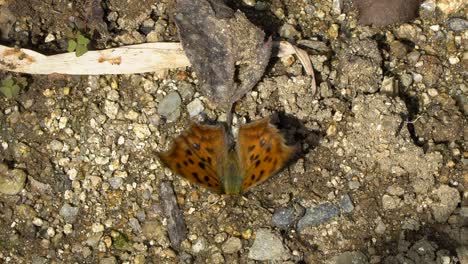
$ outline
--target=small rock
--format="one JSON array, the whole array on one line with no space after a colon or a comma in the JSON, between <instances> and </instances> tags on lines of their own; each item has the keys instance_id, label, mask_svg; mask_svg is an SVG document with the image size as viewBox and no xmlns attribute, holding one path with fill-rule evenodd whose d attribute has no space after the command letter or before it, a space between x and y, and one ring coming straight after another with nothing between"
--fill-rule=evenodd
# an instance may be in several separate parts
<instances>
[{"instance_id":1,"label":"small rock","mask_svg":"<svg viewBox=\"0 0 468 264\"><path fill-rule=\"evenodd\" d=\"M355 190L359 188L360 187L360 183L357 181L350 181L348 184L349 189L351 190Z\"/></svg>"},{"instance_id":2,"label":"small rock","mask_svg":"<svg viewBox=\"0 0 468 264\"><path fill-rule=\"evenodd\" d=\"M122 186L123 180L121 177L112 177L109 179L109 183L113 189L118 189Z\"/></svg>"},{"instance_id":3,"label":"small rock","mask_svg":"<svg viewBox=\"0 0 468 264\"><path fill-rule=\"evenodd\" d=\"M449 29L450 30L457 32L461 32L467 29L468 29L468 21L464 19L460 18L452 18L447 21L447 26Z\"/></svg>"},{"instance_id":4,"label":"small rock","mask_svg":"<svg viewBox=\"0 0 468 264\"><path fill-rule=\"evenodd\" d=\"M54 151L61 151L63 149L64 145L61 141L57 140L53 139L55 140L52 140L49 144L51 150Z\"/></svg>"},{"instance_id":5,"label":"small rock","mask_svg":"<svg viewBox=\"0 0 468 264\"><path fill-rule=\"evenodd\" d=\"M350 197L348 194L344 194L346 195L343 195L339 203L340 209L345 213L349 213L353 211L354 210L354 206Z\"/></svg>"},{"instance_id":6,"label":"small rock","mask_svg":"<svg viewBox=\"0 0 468 264\"><path fill-rule=\"evenodd\" d=\"M248 258L250 259L262 261L273 260L279 260L284 259L288 257L288 252L283 245L281 240L274 234L270 230L266 229L259 229L256 233L256 237L254 242L252 246L249 251Z\"/></svg>"},{"instance_id":7,"label":"small rock","mask_svg":"<svg viewBox=\"0 0 468 264\"><path fill-rule=\"evenodd\" d=\"M27 176L26 174L23 170L17 169L10 170L7 165L0 163L0 193L1 193L9 195L14 195L20 192L24 187Z\"/></svg>"},{"instance_id":8,"label":"small rock","mask_svg":"<svg viewBox=\"0 0 468 264\"><path fill-rule=\"evenodd\" d=\"M276 210L275 211L272 217L273 226L274 225L282 229L286 229L287 228L291 225L294 220L294 208L292 207L289 207L285 208L280 208Z\"/></svg>"},{"instance_id":9,"label":"small rock","mask_svg":"<svg viewBox=\"0 0 468 264\"><path fill-rule=\"evenodd\" d=\"M388 195L383 195L382 200L382 205L384 210L390 210L395 209L399 207L401 203L401 199L400 198Z\"/></svg>"},{"instance_id":10,"label":"small rock","mask_svg":"<svg viewBox=\"0 0 468 264\"><path fill-rule=\"evenodd\" d=\"M384 234L386 229L386 225L385 224L380 217L379 217L377 221L377 225L375 229L375 232L378 234Z\"/></svg>"},{"instance_id":11,"label":"small rock","mask_svg":"<svg viewBox=\"0 0 468 264\"><path fill-rule=\"evenodd\" d=\"M117 115L119 110L119 106L118 103L108 100L107 99L104 103L104 113L111 119L115 119Z\"/></svg>"},{"instance_id":12,"label":"small rock","mask_svg":"<svg viewBox=\"0 0 468 264\"><path fill-rule=\"evenodd\" d=\"M387 193L389 193L391 195L397 196L401 196L405 193L404 189L398 186L394 185L387 187Z\"/></svg>"},{"instance_id":13,"label":"small rock","mask_svg":"<svg viewBox=\"0 0 468 264\"><path fill-rule=\"evenodd\" d=\"M93 223L92 226L92 231L95 233L103 232L104 230L104 225L103 225L100 223Z\"/></svg>"},{"instance_id":14,"label":"small rock","mask_svg":"<svg viewBox=\"0 0 468 264\"><path fill-rule=\"evenodd\" d=\"M170 246L169 245L169 239L168 239L166 231L162 225L162 224L156 221L148 221L146 222L145 222L142 228L142 232L144 236L148 239L154 240L159 244L164 247Z\"/></svg>"},{"instance_id":15,"label":"small rock","mask_svg":"<svg viewBox=\"0 0 468 264\"><path fill-rule=\"evenodd\" d=\"M242 249L242 244L240 239L236 237L231 237L222 245L222 249L224 253L230 254L235 253Z\"/></svg>"},{"instance_id":16,"label":"small rock","mask_svg":"<svg viewBox=\"0 0 468 264\"><path fill-rule=\"evenodd\" d=\"M346 252L341 253L337 256L333 257L330 263L337 264L368 264L368 262L367 258L362 252L356 251L348 251Z\"/></svg>"},{"instance_id":17,"label":"small rock","mask_svg":"<svg viewBox=\"0 0 468 264\"><path fill-rule=\"evenodd\" d=\"M44 42L47 43L51 42L55 40L55 36L51 33L50 33L45 37Z\"/></svg>"},{"instance_id":18,"label":"small rock","mask_svg":"<svg viewBox=\"0 0 468 264\"><path fill-rule=\"evenodd\" d=\"M442 185L436 190L434 192L440 202L432 204L432 209L435 220L440 223L444 223L454 211L460 201L460 195L457 189L450 187L447 185Z\"/></svg>"},{"instance_id":19,"label":"small rock","mask_svg":"<svg viewBox=\"0 0 468 264\"><path fill-rule=\"evenodd\" d=\"M148 138L151 134L151 132L148 126L149 125L143 124L135 124L133 128L133 132L135 133L136 137L140 139L144 139Z\"/></svg>"},{"instance_id":20,"label":"small rock","mask_svg":"<svg viewBox=\"0 0 468 264\"><path fill-rule=\"evenodd\" d=\"M204 108L204 106L202 102L199 98L197 98L195 99L187 105L187 110L189 113L190 117L192 117L196 116L202 112L203 112Z\"/></svg>"},{"instance_id":21,"label":"small rock","mask_svg":"<svg viewBox=\"0 0 468 264\"><path fill-rule=\"evenodd\" d=\"M295 29L293 25L285 23L280 29L279 32L280 36L287 39L291 39L299 35L299 32Z\"/></svg>"},{"instance_id":22,"label":"small rock","mask_svg":"<svg viewBox=\"0 0 468 264\"><path fill-rule=\"evenodd\" d=\"M76 217L78 213L79 209L77 207L73 207L69 204L68 203L64 204L60 210L59 214L63 217L66 223L73 223L76 221Z\"/></svg>"},{"instance_id":23,"label":"small rock","mask_svg":"<svg viewBox=\"0 0 468 264\"><path fill-rule=\"evenodd\" d=\"M135 233L138 233L141 229L141 227L138 220L135 218L133 217L129 219L129 225Z\"/></svg>"},{"instance_id":24,"label":"small rock","mask_svg":"<svg viewBox=\"0 0 468 264\"><path fill-rule=\"evenodd\" d=\"M160 103L158 107L158 114L166 118L168 123L176 121L179 118L180 114L180 106L182 101L178 93L176 92L171 92L165 97L163 99Z\"/></svg>"},{"instance_id":25,"label":"small rock","mask_svg":"<svg viewBox=\"0 0 468 264\"><path fill-rule=\"evenodd\" d=\"M207 246L207 242L206 239L202 238L199 238L193 243L192 248L193 253L197 254L205 250Z\"/></svg>"},{"instance_id":26,"label":"small rock","mask_svg":"<svg viewBox=\"0 0 468 264\"><path fill-rule=\"evenodd\" d=\"M340 215L340 211L338 207L330 203L326 202L318 205L316 207L308 208L305 214L299 221L297 225L297 228L300 232L309 226L316 226L326 222Z\"/></svg>"}]
</instances>

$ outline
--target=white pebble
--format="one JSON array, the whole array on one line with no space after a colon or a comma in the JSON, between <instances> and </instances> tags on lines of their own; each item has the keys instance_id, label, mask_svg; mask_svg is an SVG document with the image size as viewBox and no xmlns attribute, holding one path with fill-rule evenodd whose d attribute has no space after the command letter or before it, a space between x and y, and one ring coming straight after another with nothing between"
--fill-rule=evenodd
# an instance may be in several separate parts
<instances>
[{"instance_id":1,"label":"white pebble","mask_svg":"<svg viewBox=\"0 0 468 264\"><path fill-rule=\"evenodd\" d=\"M103 232L104 230L104 225L103 225L100 223L93 223L92 226L92 230L94 233Z\"/></svg>"},{"instance_id":2,"label":"white pebble","mask_svg":"<svg viewBox=\"0 0 468 264\"><path fill-rule=\"evenodd\" d=\"M43 224L43 220L39 218L37 218L37 217L33 219L32 223L36 226L42 226Z\"/></svg>"},{"instance_id":3,"label":"white pebble","mask_svg":"<svg viewBox=\"0 0 468 264\"><path fill-rule=\"evenodd\" d=\"M70 224L65 224L63 228L63 232L67 235L72 233L73 231L73 226Z\"/></svg>"},{"instance_id":4,"label":"white pebble","mask_svg":"<svg viewBox=\"0 0 468 264\"><path fill-rule=\"evenodd\" d=\"M460 61L461 60L457 57L450 57L449 59L449 63L453 65L459 63Z\"/></svg>"}]
</instances>

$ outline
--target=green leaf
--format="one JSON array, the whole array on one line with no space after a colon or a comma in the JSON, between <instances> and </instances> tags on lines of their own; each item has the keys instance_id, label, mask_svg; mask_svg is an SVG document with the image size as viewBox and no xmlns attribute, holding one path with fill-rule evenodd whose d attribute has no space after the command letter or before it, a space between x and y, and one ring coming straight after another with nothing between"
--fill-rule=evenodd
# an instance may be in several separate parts
<instances>
[{"instance_id":1,"label":"green leaf","mask_svg":"<svg viewBox=\"0 0 468 264\"><path fill-rule=\"evenodd\" d=\"M3 80L2 82L2 86L11 87L13 84L14 86L14 81L11 77L7 77L9 78Z\"/></svg>"},{"instance_id":2,"label":"green leaf","mask_svg":"<svg viewBox=\"0 0 468 264\"><path fill-rule=\"evenodd\" d=\"M76 41L72 40L69 40L68 42L68 46L67 48L68 52L72 52L75 51L76 47L77 49L77 45Z\"/></svg>"},{"instance_id":3,"label":"green leaf","mask_svg":"<svg viewBox=\"0 0 468 264\"><path fill-rule=\"evenodd\" d=\"M12 86L4 86L0 87L0 91L3 95L9 99L13 97L18 95L20 90L20 87L16 84Z\"/></svg>"},{"instance_id":4,"label":"green leaf","mask_svg":"<svg viewBox=\"0 0 468 264\"><path fill-rule=\"evenodd\" d=\"M78 45L76 48L76 56L79 57L86 53L88 51L87 47L82 45Z\"/></svg>"},{"instance_id":5,"label":"green leaf","mask_svg":"<svg viewBox=\"0 0 468 264\"><path fill-rule=\"evenodd\" d=\"M82 35L80 32L77 36L77 40L78 44L85 45L89 44L90 42L90 40Z\"/></svg>"}]
</instances>

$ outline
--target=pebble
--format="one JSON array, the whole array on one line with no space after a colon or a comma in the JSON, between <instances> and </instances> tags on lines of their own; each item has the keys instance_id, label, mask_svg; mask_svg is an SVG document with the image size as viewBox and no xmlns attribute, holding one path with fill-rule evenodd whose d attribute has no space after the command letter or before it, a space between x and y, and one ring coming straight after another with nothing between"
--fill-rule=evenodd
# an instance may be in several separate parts
<instances>
[{"instance_id":1,"label":"pebble","mask_svg":"<svg viewBox=\"0 0 468 264\"><path fill-rule=\"evenodd\" d=\"M439 202L431 204L431 206L434 217L437 222L442 223L446 222L450 216L457 207L458 203L460 203L460 195L457 189L450 187L447 185L443 185L434 191L434 192L437 197Z\"/></svg>"},{"instance_id":2,"label":"pebble","mask_svg":"<svg viewBox=\"0 0 468 264\"><path fill-rule=\"evenodd\" d=\"M267 229L259 229L256 233L256 237L254 242L252 246L249 251L248 258L250 259L262 261L275 260L280 260L288 257L288 252L283 245L281 240L273 233Z\"/></svg>"},{"instance_id":3,"label":"pebble","mask_svg":"<svg viewBox=\"0 0 468 264\"><path fill-rule=\"evenodd\" d=\"M129 226L132 228L133 232L137 233L140 232L141 228L140 224L138 220L135 218L133 217L129 219Z\"/></svg>"},{"instance_id":4,"label":"pebble","mask_svg":"<svg viewBox=\"0 0 468 264\"><path fill-rule=\"evenodd\" d=\"M64 145L61 141L57 140L53 139L55 140L52 140L49 144L50 147L52 151L61 151L63 149Z\"/></svg>"},{"instance_id":5,"label":"pebble","mask_svg":"<svg viewBox=\"0 0 468 264\"><path fill-rule=\"evenodd\" d=\"M104 225L100 223L93 223L92 226L92 230L94 233L103 232L104 230Z\"/></svg>"},{"instance_id":6,"label":"pebble","mask_svg":"<svg viewBox=\"0 0 468 264\"><path fill-rule=\"evenodd\" d=\"M51 33L47 34L47 35L44 40L45 43L47 43L51 42L55 40L55 36Z\"/></svg>"},{"instance_id":7,"label":"pebble","mask_svg":"<svg viewBox=\"0 0 468 264\"><path fill-rule=\"evenodd\" d=\"M42 226L43 224L43 220L39 218L37 218L37 217L33 219L32 223L36 226Z\"/></svg>"},{"instance_id":8,"label":"pebble","mask_svg":"<svg viewBox=\"0 0 468 264\"><path fill-rule=\"evenodd\" d=\"M119 107L118 103L109 100L105 100L104 105L104 112L108 118L113 119L115 119L119 111Z\"/></svg>"},{"instance_id":9,"label":"pebble","mask_svg":"<svg viewBox=\"0 0 468 264\"><path fill-rule=\"evenodd\" d=\"M468 29L468 22L466 19L460 18L451 18L447 21L447 25L448 29L456 32L460 32L464 31Z\"/></svg>"},{"instance_id":10,"label":"pebble","mask_svg":"<svg viewBox=\"0 0 468 264\"><path fill-rule=\"evenodd\" d=\"M291 225L294 220L294 208L292 207L288 207L286 208L282 208L276 209L272 217L272 224L282 229L286 229L287 228Z\"/></svg>"},{"instance_id":11,"label":"pebble","mask_svg":"<svg viewBox=\"0 0 468 264\"><path fill-rule=\"evenodd\" d=\"M399 207L401 203L401 199L400 198L384 194L382 198L382 205L384 210L390 210L395 209Z\"/></svg>"},{"instance_id":12,"label":"pebble","mask_svg":"<svg viewBox=\"0 0 468 264\"><path fill-rule=\"evenodd\" d=\"M113 189L118 189L122 186L123 180L121 177L112 177L109 179L109 183Z\"/></svg>"},{"instance_id":13,"label":"pebble","mask_svg":"<svg viewBox=\"0 0 468 264\"><path fill-rule=\"evenodd\" d=\"M236 237L231 237L222 245L222 249L224 253L230 254L235 253L242 249L242 244L240 239Z\"/></svg>"},{"instance_id":14,"label":"pebble","mask_svg":"<svg viewBox=\"0 0 468 264\"><path fill-rule=\"evenodd\" d=\"M140 139L144 139L148 138L151 134L151 132L148 126L149 125L143 124L135 124L133 128L133 132L134 132L136 137Z\"/></svg>"},{"instance_id":15,"label":"pebble","mask_svg":"<svg viewBox=\"0 0 468 264\"><path fill-rule=\"evenodd\" d=\"M217 243L221 243L225 241L227 237L227 234L223 232L218 234L214 237L215 242Z\"/></svg>"},{"instance_id":16,"label":"pebble","mask_svg":"<svg viewBox=\"0 0 468 264\"><path fill-rule=\"evenodd\" d=\"M67 203L65 204L64 204L60 210L59 214L63 217L66 223L74 223L76 220L77 215L79 210L77 207L74 207Z\"/></svg>"},{"instance_id":17,"label":"pebble","mask_svg":"<svg viewBox=\"0 0 468 264\"><path fill-rule=\"evenodd\" d=\"M207 242L206 239L202 238L199 238L193 243L192 248L193 253L197 254L205 250L207 246Z\"/></svg>"},{"instance_id":18,"label":"pebble","mask_svg":"<svg viewBox=\"0 0 468 264\"><path fill-rule=\"evenodd\" d=\"M204 111L204 106L202 102L199 98L197 98L195 99L187 105L187 111L189 112L189 116L192 117L196 116Z\"/></svg>"},{"instance_id":19,"label":"pebble","mask_svg":"<svg viewBox=\"0 0 468 264\"><path fill-rule=\"evenodd\" d=\"M297 228L299 232L310 226L316 226L326 222L340 215L340 209L336 206L328 202L325 202L314 207L308 208L307 207L305 215L298 221Z\"/></svg>"},{"instance_id":20,"label":"pebble","mask_svg":"<svg viewBox=\"0 0 468 264\"><path fill-rule=\"evenodd\" d=\"M413 73L413 81L416 82L421 82L423 80L423 76L421 74L417 73Z\"/></svg>"},{"instance_id":21,"label":"pebble","mask_svg":"<svg viewBox=\"0 0 468 264\"><path fill-rule=\"evenodd\" d=\"M343 195L339 203L339 206L342 212L347 213L349 213L353 211L354 210L354 206L350 197L348 194L344 194L346 195Z\"/></svg>"},{"instance_id":22,"label":"pebble","mask_svg":"<svg viewBox=\"0 0 468 264\"><path fill-rule=\"evenodd\" d=\"M291 39L299 35L299 32L295 29L293 25L285 23L280 29L279 32L280 36L287 39Z\"/></svg>"},{"instance_id":23,"label":"pebble","mask_svg":"<svg viewBox=\"0 0 468 264\"><path fill-rule=\"evenodd\" d=\"M457 57L449 57L449 63L453 65L456 64L460 62L460 59Z\"/></svg>"},{"instance_id":24,"label":"pebble","mask_svg":"<svg viewBox=\"0 0 468 264\"><path fill-rule=\"evenodd\" d=\"M155 221L146 221L143 225L142 229L141 229L144 236L148 239L154 240L155 241L162 246L169 246L169 240L167 236L166 231L163 226L159 222Z\"/></svg>"},{"instance_id":25,"label":"pebble","mask_svg":"<svg viewBox=\"0 0 468 264\"><path fill-rule=\"evenodd\" d=\"M349 181L348 185L349 189L354 190L358 189L359 188L361 184L357 181Z\"/></svg>"},{"instance_id":26,"label":"pebble","mask_svg":"<svg viewBox=\"0 0 468 264\"><path fill-rule=\"evenodd\" d=\"M67 235L71 234L73 231L73 226L70 224L65 224L63 228L63 232Z\"/></svg>"},{"instance_id":27,"label":"pebble","mask_svg":"<svg viewBox=\"0 0 468 264\"><path fill-rule=\"evenodd\" d=\"M177 92L171 92L165 97L163 99L160 103L158 107L158 114L166 118L167 122L171 123L175 121L179 118L180 114L181 98Z\"/></svg>"},{"instance_id":28,"label":"pebble","mask_svg":"<svg viewBox=\"0 0 468 264\"><path fill-rule=\"evenodd\" d=\"M27 174L23 170L17 169L10 170L6 164L0 163L0 193L10 195L14 195L19 193L24 188L27 177Z\"/></svg>"}]
</instances>

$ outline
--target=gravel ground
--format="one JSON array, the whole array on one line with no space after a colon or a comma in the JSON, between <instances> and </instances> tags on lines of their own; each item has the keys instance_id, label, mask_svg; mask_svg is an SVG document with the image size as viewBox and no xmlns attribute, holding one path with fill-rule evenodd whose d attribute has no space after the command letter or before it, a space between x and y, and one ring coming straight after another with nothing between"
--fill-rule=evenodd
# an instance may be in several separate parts
<instances>
[{"instance_id":1,"label":"gravel ground","mask_svg":"<svg viewBox=\"0 0 468 264\"><path fill-rule=\"evenodd\" d=\"M461 0L425 1L419 9L421 16L412 22L379 28L359 25L356 11L348 1L275 0L271 1L243 0L232 4L275 40L289 40L309 51L316 75L317 93L311 93L311 78L305 75L299 62L293 57L272 59L262 81L235 106L234 125L270 115L289 141L301 147L301 155L281 173L242 196L219 196L189 183L161 166L154 152L167 150L172 138L185 129L189 120L226 120L226 114L219 111L198 89L196 76L189 68L148 74L112 76L26 76L29 86L12 99L0 98L0 263L258 263L432 263L443 264L468 263L468 201L467 100L468 36L467 5ZM174 1L106 0L59 1L0 1L1 44L29 48L48 54L65 52L69 36L76 28L92 40L92 49L159 41L178 41L177 30L171 18ZM0 71L0 80L11 74Z\"/></svg>"}]
</instances>

